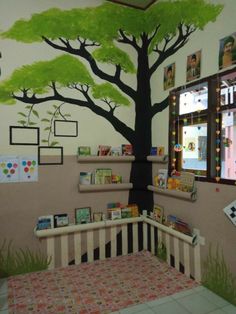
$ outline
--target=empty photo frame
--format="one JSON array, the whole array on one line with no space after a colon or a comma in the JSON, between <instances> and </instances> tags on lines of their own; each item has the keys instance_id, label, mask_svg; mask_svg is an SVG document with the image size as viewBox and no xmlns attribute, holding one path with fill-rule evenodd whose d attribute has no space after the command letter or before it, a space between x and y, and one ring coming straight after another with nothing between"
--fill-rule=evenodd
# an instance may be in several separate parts
<instances>
[{"instance_id":1,"label":"empty photo frame","mask_svg":"<svg viewBox=\"0 0 236 314\"><path fill-rule=\"evenodd\" d=\"M10 141L10 145L33 145L38 146L40 141L40 131L38 127L33 127L15 126L11 126L9 127Z\"/></svg>"},{"instance_id":2,"label":"empty photo frame","mask_svg":"<svg viewBox=\"0 0 236 314\"><path fill-rule=\"evenodd\" d=\"M63 163L63 147L53 147L43 146L39 146L38 149L38 164L41 165L62 165Z\"/></svg>"},{"instance_id":3,"label":"empty photo frame","mask_svg":"<svg viewBox=\"0 0 236 314\"><path fill-rule=\"evenodd\" d=\"M77 137L78 135L78 122L76 121L58 120L54 120L54 136L61 137Z\"/></svg>"}]
</instances>

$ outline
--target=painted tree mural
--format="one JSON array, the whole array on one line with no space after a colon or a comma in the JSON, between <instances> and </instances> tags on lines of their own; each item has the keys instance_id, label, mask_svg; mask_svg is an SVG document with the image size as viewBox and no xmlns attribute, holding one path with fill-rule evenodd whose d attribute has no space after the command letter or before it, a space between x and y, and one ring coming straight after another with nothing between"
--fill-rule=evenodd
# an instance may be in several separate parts
<instances>
[{"instance_id":1,"label":"painted tree mural","mask_svg":"<svg viewBox=\"0 0 236 314\"><path fill-rule=\"evenodd\" d=\"M82 9L74 9L67 11L52 9L32 16L30 20L19 20L7 31L2 33L2 37L13 39L26 43L40 42L45 45L49 45L54 50L61 51L62 55L50 61L42 61L17 69L8 80L3 81L0 86L0 103L13 103L17 101L27 104L28 108L37 117L36 106L53 100L62 103L84 107L107 120L128 142L132 144L136 160L132 165L130 181L134 183L134 189L130 191L129 202L138 204L141 209L150 209L153 205L153 193L146 191L146 186L152 182L152 164L144 161L150 153L152 142L152 118L168 106L168 97L157 104L152 97L150 82L154 73L158 70L166 59L174 54L187 43L191 34L198 29L202 30L209 21L214 21L221 11L223 6L210 4L202 0L181 0L160 2L143 11L110 3L106 3L100 6ZM135 125L133 129L118 119L116 113L120 106L135 105ZM136 87L129 86L123 79L123 73L130 73L136 76ZM105 72L103 63L113 65L113 71ZM136 60L132 59L125 51L133 49ZM105 82L101 84L96 84L96 77ZM72 98L67 90L74 91ZM105 105L101 105L99 100L103 101Z\"/></svg>"}]
</instances>

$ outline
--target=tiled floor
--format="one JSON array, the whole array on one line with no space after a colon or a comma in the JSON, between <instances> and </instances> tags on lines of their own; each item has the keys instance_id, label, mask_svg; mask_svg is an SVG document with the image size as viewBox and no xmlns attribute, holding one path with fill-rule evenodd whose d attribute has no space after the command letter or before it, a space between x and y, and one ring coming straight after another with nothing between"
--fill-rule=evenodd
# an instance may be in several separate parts
<instances>
[{"instance_id":1,"label":"tiled floor","mask_svg":"<svg viewBox=\"0 0 236 314\"><path fill-rule=\"evenodd\" d=\"M191 289L166 297L142 304L130 307L122 310L118 312L113 312L113 314L130 314L134 313L145 314L151 314L155 313L160 314L224 314L236 314L236 307L230 304L223 299L213 293L209 290L201 286ZM7 295L7 284L6 280L0 280L0 314L8 314Z\"/></svg>"}]
</instances>

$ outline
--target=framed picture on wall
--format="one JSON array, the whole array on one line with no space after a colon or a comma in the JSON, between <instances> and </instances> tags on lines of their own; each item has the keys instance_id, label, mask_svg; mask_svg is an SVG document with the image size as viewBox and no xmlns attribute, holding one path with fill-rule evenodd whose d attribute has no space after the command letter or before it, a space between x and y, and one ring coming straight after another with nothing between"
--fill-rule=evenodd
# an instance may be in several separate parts
<instances>
[{"instance_id":1,"label":"framed picture on wall","mask_svg":"<svg viewBox=\"0 0 236 314\"><path fill-rule=\"evenodd\" d=\"M220 40L219 55L219 69L221 69L226 68L235 64L236 64L236 32L232 34L227 36Z\"/></svg>"},{"instance_id":2,"label":"framed picture on wall","mask_svg":"<svg viewBox=\"0 0 236 314\"><path fill-rule=\"evenodd\" d=\"M198 51L192 54L187 57L187 63L186 80L188 82L197 79L200 77L201 67L201 50Z\"/></svg>"},{"instance_id":3,"label":"framed picture on wall","mask_svg":"<svg viewBox=\"0 0 236 314\"><path fill-rule=\"evenodd\" d=\"M175 63L173 63L169 65L164 68L164 90L166 90L170 88L174 87L175 83Z\"/></svg>"},{"instance_id":4,"label":"framed picture on wall","mask_svg":"<svg viewBox=\"0 0 236 314\"><path fill-rule=\"evenodd\" d=\"M91 207L84 207L82 208L76 208L75 211L75 223L78 224L83 224L90 223L91 221Z\"/></svg>"}]
</instances>

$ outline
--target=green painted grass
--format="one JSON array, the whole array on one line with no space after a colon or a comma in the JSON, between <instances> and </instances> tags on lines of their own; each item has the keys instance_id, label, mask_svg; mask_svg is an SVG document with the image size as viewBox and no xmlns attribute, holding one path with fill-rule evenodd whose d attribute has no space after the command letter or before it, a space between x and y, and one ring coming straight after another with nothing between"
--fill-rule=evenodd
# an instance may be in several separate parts
<instances>
[{"instance_id":1,"label":"green painted grass","mask_svg":"<svg viewBox=\"0 0 236 314\"><path fill-rule=\"evenodd\" d=\"M14 250L12 246L12 241L7 242L5 239L0 247L0 278L2 278L20 274L43 270L47 269L48 265L49 265L50 261L41 251L35 252L31 252L28 248L24 249Z\"/></svg>"},{"instance_id":2,"label":"green painted grass","mask_svg":"<svg viewBox=\"0 0 236 314\"><path fill-rule=\"evenodd\" d=\"M204 263L204 268L203 279L202 284L209 289L229 302L234 305L236 305L236 279L231 272L225 261L223 251L219 252L219 248L218 245L214 253L211 246L210 246L208 255L206 260Z\"/></svg>"}]
</instances>

